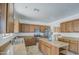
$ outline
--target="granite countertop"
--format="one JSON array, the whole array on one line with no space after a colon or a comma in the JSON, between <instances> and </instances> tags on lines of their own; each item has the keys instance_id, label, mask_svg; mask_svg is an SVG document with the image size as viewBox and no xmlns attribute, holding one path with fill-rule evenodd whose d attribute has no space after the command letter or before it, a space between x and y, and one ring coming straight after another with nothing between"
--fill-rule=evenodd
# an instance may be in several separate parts
<instances>
[{"instance_id":1,"label":"granite countertop","mask_svg":"<svg viewBox=\"0 0 79 59\"><path fill-rule=\"evenodd\" d=\"M8 36L0 38L0 48L2 46L13 39L13 38L17 36L13 35L12 36Z\"/></svg>"},{"instance_id":2,"label":"granite countertop","mask_svg":"<svg viewBox=\"0 0 79 59\"><path fill-rule=\"evenodd\" d=\"M50 44L58 48L64 47L69 45L69 44L64 42L58 41L48 41L47 38L41 38L39 39Z\"/></svg>"}]
</instances>

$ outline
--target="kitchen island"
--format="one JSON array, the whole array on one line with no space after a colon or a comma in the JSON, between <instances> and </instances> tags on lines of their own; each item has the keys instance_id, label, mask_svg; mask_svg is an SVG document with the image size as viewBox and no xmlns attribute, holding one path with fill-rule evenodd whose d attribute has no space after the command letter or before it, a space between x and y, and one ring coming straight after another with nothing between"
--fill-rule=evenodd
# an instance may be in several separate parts
<instances>
[{"instance_id":1,"label":"kitchen island","mask_svg":"<svg viewBox=\"0 0 79 59\"><path fill-rule=\"evenodd\" d=\"M48 39L46 38L40 38L39 41L39 48L42 53L46 55L57 55L66 54L68 50L68 43L66 43L59 41L48 41Z\"/></svg>"}]
</instances>

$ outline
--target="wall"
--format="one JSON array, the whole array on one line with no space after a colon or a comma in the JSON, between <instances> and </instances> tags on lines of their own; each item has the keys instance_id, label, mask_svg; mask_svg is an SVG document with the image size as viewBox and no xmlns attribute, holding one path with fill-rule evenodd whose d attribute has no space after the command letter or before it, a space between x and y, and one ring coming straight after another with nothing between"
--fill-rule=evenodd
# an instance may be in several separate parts
<instances>
[{"instance_id":1,"label":"wall","mask_svg":"<svg viewBox=\"0 0 79 59\"><path fill-rule=\"evenodd\" d=\"M78 14L65 18L61 19L57 21L53 21L55 22L50 23L51 29L54 34L61 34L62 36L71 37L79 37L79 33L59 33L54 32L54 30L54 27L60 27L60 23L72 20L77 19L79 19L79 14Z\"/></svg>"},{"instance_id":2,"label":"wall","mask_svg":"<svg viewBox=\"0 0 79 59\"><path fill-rule=\"evenodd\" d=\"M22 19L18 21L21 23L30 24L42 25L49 25L49 23L40 22L30 21Z\"/></svg>"}]
</instances>

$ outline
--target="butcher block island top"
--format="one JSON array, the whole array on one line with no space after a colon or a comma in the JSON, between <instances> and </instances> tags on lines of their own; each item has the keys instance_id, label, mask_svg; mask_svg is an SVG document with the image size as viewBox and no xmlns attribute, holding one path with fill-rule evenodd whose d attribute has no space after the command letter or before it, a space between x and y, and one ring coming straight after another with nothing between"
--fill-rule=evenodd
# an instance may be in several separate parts
<instances>
[{"instance_id":1,"label":"butcher block island top","mask_svg":"<svg viewBox=\"0 0 79 59\"><path fill-rule=\"evenodd\" d=\"M53 55L66 54L68 50L68 45L70 44L59 41L50 41L46 38L40 38L39 41L39 48L42 53L48 55Z\"/></svg>"}]
</instances>

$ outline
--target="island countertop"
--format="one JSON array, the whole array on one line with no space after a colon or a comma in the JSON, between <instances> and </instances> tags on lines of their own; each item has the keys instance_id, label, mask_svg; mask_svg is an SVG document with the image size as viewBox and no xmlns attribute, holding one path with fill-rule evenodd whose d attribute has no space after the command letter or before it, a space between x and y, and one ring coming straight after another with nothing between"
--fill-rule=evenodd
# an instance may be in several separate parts
<instances>
[{"instance_id":1,"label":"island countertop","mask_svg":"<svg viewBox=\"0 0 79 59\"><path fill-rule=\"evenodd\" d=\"M48 39L46 38L41 38L38 40L44 41L42 42L47 42L47 43L52 45L58 48L64 47L69 45L69 44L64 42L58 41L48 41Z\"/></svg>"}]
</instances>

